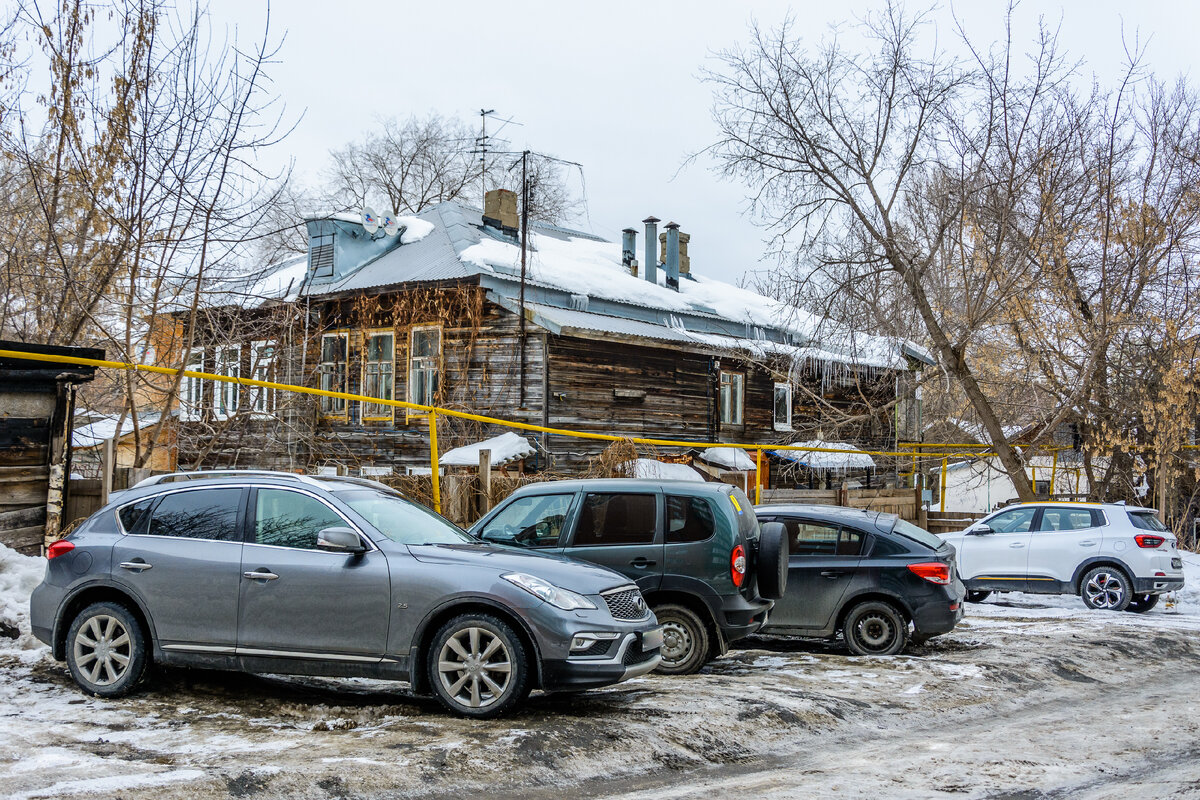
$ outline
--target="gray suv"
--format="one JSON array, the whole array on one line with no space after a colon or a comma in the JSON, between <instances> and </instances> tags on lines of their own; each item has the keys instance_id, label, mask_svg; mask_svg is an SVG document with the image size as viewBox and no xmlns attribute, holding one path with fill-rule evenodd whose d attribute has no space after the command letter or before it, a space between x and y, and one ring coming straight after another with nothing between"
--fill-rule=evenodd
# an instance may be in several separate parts
<instances>
[{"instance_id":1,"label":"gray suv","mask_svg":"<svg viewBox=\"0 0 1200 800\"><path fill-rule=\"evenodd\" d=\"M788 572L788 540L783 524L760 525L750 502L739 488L720 482L617 479L589 479L534 483L518 490L475 524L470 532L485 541L524 547L586 561L615 570L635 582L663 626L662 662L658 671L665 674L692 674L726 651L728 643L756 632L766 624L773 600L784 596Z\"/></svg>"},{"instance_id":2,"label":"gray suv","mask_svg":"<svg viewBox=\"0 0 1200 800\"><path fill-rule=\"evenodd\" d=\"M449 710L470 717L494 717L516 706L533 688L573 690L612 684L652 671L660 663L661 630L637 587L621 575L600 567L479 542L439 516L382 485L364 480L253 473L200 477L196 473L130 490L49 549L46 576L31 596L31 626L86 692L102 696L123 696L134 689L151 663L267 673L370 677L408 681L418 693L432 693Z\"/></svg>"}]
</instances>

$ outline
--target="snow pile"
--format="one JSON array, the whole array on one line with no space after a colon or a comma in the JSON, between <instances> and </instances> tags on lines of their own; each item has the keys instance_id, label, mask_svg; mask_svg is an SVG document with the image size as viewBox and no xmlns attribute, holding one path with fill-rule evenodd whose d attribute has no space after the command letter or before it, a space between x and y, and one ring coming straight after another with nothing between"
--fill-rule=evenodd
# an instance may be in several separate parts
<instances>
[{"instance_id":1,"label":"snow pile","mask_svg":"<svg viewBox=\"0 0 1200 800\"><path fill-rule=\"evenodd\" d=\"M706 449L698 457L708 463L725 467L732 470L743 471L756 470L756 463L744 450L737 448L724 448L715 447Z\"/></svg>"},{"instance_id":2,"label":"snow pile","mask_svg":"<svg viewBox=\"0 0 1200 800\"><path fill-rule=\"evenodd\" d=\"M1184 612L1200 616L1200 554L1183 551L1179 551L1183 565L1185 584L1181 590L1175 593L1178 609Z\"/></svg>"},{"instance_id":3,"label":"snow pile","mask_svg":"<svg viewBox=\"0 0 1200 800\"><path fill-rule=\"evenodd\" d=\"M626 470L631 477L639 479L666 480L704 481L704 477L697 471L686 464L668 463L658 461L653 459L641 458L625 464Z\"/></svg>"},{"instance_id":4,"label":"snow pile","mask_svg":"<svg viewBox=\"0 0 1200 800\"><path fill-rule=\"evenodd\" d=\"M414 243L423 239L431 233L435 227L432 223L417 217L407 216L397 218L398 223L406 229L401 235L401 244L407 244Z\"/></svg>"},{"instance_id":5,"label":"snow pile","mask_svg":"<svg viewBox=\"0 0 1200 800\"><path fill-rule=\"evenodd\" d=\"M835 453L794 450L776 450L770 451L777 456L815 470L871 469L875 467L873 459L858 448L846 443L815 440L811 441L791 443L795 446L848 451Z\"/></svg>"},{"instance_id":6,"label":"snow pile","mask_svg":"<svg viewBox=\"0 0 1200 800\"><path fill-rule=\"evenodd\" d=\"M30 650L43 647L32 635L28 618L30 596L33 590L42 580L45 570L45 559L22 555L0 543L0 652L8 652Z\"/></svg>"},{"instance_id":7,"label":"snow pile","mask_svg":"<svg viewBox=\"0 0 1200 800\"><path fill-rule=\"evenodd\" d=\"M477 443L450 450L438 458L441 466L478 466L481 450L491 450L490 458L492 466L500 466L533 455L536 450L528 440L511 431Z\"/></svg>"}]
</instances>

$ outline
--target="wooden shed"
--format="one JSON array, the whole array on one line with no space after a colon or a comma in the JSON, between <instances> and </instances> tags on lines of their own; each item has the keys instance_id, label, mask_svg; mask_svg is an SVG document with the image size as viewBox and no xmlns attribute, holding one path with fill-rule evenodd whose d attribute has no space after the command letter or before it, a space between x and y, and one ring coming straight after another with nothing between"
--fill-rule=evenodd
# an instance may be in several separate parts
<instances>
[{"instance_id":1,"label":"wooden shed","mask_svg":"<svg viewBox=\"0 0 1200 800\"><path fill-rule=\"evenodd\" d=\"M93 379L96 368L18 358L0 358L0 542L25 554L39 554L47 544L57 538L61 528L70 471L70 445L76 386ZM95 359L104 359L104 351L100 349L52 346L0 341L0 349Z\"/></svg>"}]
</instances>

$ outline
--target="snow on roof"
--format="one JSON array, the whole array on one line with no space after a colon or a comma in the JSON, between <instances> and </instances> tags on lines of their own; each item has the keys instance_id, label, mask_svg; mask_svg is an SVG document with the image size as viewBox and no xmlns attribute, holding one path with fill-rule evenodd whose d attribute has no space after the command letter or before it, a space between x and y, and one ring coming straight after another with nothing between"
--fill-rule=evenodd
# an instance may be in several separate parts
<instances>
[{"instance_id":1,"label":"snow on roof","mask_svg":"<svg viewBox=\"0 0 1200 800\"><path fill-rule=\"evenodd\" d=\"M769 451L778 457L815 470L838 470L874 468L875 464L871 457L854 446L848 443L815 441L795 442L790 444L800 447L856 451L848 453L806 452L799 450L775 450Z\"/></svg>"},{"instance_id":2,"label":"snow on roof","mask_svg":"<svg viewBox=\"0 0 1200 800\"><path fill-rule=\"evenodd\" d=\"M982 425L955 418L947 418L945 422L961 431L965 436L980 444L991 444L991 438ZM1018 425L1001 425L1004 436L1009 440L1022 433L1023 427ZM926 425L927 429L933 425Z\"/></svg>"},{"instance_id":3,"label":"snow on roof","mask_svg":"<svg viewBox=\"0 0 1200 800\"><path fill-rule=\"evenodd\" d=\"M756 469L756 463L744 450L737 448L719 448L715 447L704 450L699 456L702 461L726 467L733 470L746 471Z\"/></svg>"},{"instance_id":4,"label":"snow on roof","mask_svg":"<svg viewBox=\"0 0 1200 800\"><path fill-rule=\"evenodd\" d=\"M624 465L632 478L658 480L671 480L704 481L704 477L696 470L685 464L667 463L645 458L639 458Z\"/></svg>"},{"instance_id":5,"label":"snow on roof","mask_svg":"<svg viewBox=\"0 0 1200 800\"><path fill-rule=\"evenodd\" d=\"M439 463L444 466L478 466L481 450L491 450L490 458L492 466L501 466L535 454L535 448L528 440L512 432L507 432L477 443L453 449L440 456Z\"/></svg>"},{"instance_id":6,"label":"snow on roof","mask_svg":"<svg viewBox=\"0 0 1200 800\"><path fill-rule=\"evenodd\" d=\"M117 435L118 416L112 415L103 417L93 422L73 429L72 436L72 448L86 448L100 446L105 441ZM138 414L138 428L143 429L158 423L161 415L155 411ZM126 416L121 426L121 437L133 433L134 427L132 418Z\"/></svg>"}]
</instances>

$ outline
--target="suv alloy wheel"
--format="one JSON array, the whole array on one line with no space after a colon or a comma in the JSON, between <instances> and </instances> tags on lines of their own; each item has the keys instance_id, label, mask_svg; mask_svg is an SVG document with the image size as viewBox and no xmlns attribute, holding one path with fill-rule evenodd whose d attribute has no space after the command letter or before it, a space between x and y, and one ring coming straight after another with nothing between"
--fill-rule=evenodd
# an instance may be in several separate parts
<instances>
[{"instance_id":1,"label":"suv alloy wheel","mask_svg":"<svg viewBox=\"0 0 1200 800\"><path fill-rule=\"evenodd\" d=\"M483 719L496 717L506 712L527 696L530 690L526 651L520 639L506 622L494 616L483 614L468 614L451 619L434 635L428 655L429 680L439 701L452 712Z\"/></svg>"},{"instance_id":2,"label":"suv alloy wheel","mask_svg":"<svg viewBox=\"0 0 1200 800\"><path fill-rule=\"evenodd\" d=\"M140 624L125 606L110 602L99 602L86 607L72 622L67 635L66 652L68 667L76 682L89 693L104 697L116 697L126 695L134 689L144 673L148 659L145 640Z\"/></svg>"},{"instance_id":3,"label":"suv alloy wheel","mask_svg":"<svg viewBox=\"0 0 1200 800\"><path fill-rule=\"evenodd\" d=\"M1122 611L1126 609L1132 598L1132 586L1126 575L1119 569L1107 566L1101 566L1089 570L1083 577L1080 584L1080 595L1089 609Z\"/></svg>"}]
</instances>

